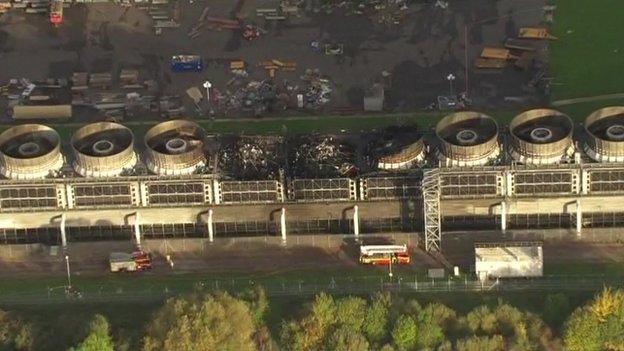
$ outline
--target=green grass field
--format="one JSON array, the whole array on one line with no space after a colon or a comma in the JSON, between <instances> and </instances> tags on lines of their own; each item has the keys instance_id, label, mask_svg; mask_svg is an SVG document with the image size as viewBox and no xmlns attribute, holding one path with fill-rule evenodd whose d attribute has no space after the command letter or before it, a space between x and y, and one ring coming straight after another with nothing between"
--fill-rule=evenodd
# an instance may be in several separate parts
<instances>
[{"instance_id":1,"label":"green grass field","mask_svg":"<svg viewBox=\"0 0 624 351\"><path fill-rule=\"evenodd\" d=\"M225 133L243 134L276 135L316 133L366 132L392 125L416 125L422 130L430 130L434 128L438 121L449 113L433 112L415 112L410 113L371 115L337 116L313 116L290 118L272 118L248 120L222 119L212 121L208 120L196 120L208 133L220 134ZM571 105L560 108L562 112L568 113L576 122L581 122L592 111L605 106L624 103L624 99L604 101ZM497 120L500 128L504 128L521 110L504 110L500 111L482 111ZM60 134L62 140L68 141L75 130L84 125L80 123L64 123L60 124L48 124ZM150 127L156 124L156 122L146 122L130 121L123 124L131 128L137 141L141 142L143 136ZM0 133L11 126L0 125Z\"/></svg>"},{"instance_id":2,"label":"green grass field","mask_svg":"<svg viewBox=\"0 0 624 351\"><path fill-rule=\"evenodd\" d=\"M624 92L624 87L621 82L621 78L624 74L624 41L622 35L624 31L624 0L556 0L555 22L552 33L560 39L551 44L551 75L555 77L553 89L554 100Z\"/></svg>"}]
</instances>

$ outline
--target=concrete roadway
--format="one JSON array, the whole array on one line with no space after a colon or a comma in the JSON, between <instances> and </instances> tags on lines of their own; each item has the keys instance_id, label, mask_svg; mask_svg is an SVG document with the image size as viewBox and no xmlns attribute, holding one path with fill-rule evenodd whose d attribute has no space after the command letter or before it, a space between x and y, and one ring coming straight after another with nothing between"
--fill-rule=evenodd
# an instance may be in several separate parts
<instances>
[{"instance_id":1,"label":"concrete roadway","mask_svg":"<svg viewBox=\"0 0 624 351\"><path fill-rule=\"evenodd\" d=\"M353 205L358 205L361 220L391 218L422 218L422 207L420 200L390 201L355 202L281 203L261 204L170 207L128 208L85 210L48 211L13 213L0 213L0 228L20 228L57 227L62 213L66 213L67 218L66 225L70 227L77 226L95 226L128 225L133 224L136 212L140 213L141 224L195 223L206 223L208 209L213 209L213 222L241 222L264 221L279 222L279 213L282 207L286 209L287 221L297 221L321 219L353 219ZM576 213L576 197L528 198L517 197L506 200L509 214L567 213ZM446 216L499 215L502 198L484 199L441 200L441 212ZM582 212L621 212L621 205L624 201L624 196L586 196L580 197Z\"/></svg>"}]
</instances>

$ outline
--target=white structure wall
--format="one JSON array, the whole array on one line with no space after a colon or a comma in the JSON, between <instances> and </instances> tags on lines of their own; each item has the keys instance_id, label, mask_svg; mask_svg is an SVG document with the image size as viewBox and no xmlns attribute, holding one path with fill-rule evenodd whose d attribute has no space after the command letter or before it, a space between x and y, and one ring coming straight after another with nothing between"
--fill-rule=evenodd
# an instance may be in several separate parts
<instances>
[{"instance_id":1,"label":"white structure wall","mask_svg":"<svg viewBox=\"0 0 624 351\"><path fill-rule=\"evenodd\" d=\"M475 270L479 279L496 278L535 277L539 277L543 275L543 251L541 245L521 246L512 246L508 244L501 244L500 246L490 245L483 247L475 246Z\"/></svg>"}]
</instances>

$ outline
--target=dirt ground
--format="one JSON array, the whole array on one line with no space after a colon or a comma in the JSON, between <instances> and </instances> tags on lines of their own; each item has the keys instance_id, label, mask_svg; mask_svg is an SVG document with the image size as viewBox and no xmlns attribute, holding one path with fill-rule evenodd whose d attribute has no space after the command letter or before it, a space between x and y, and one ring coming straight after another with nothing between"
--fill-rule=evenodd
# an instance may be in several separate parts
<instances>
[{"instance_id":1,"label":"dirt ground","mask_svg":"<svg viewBox=\"0 0 624 351\"><path fill-rule=\"evenodd\" d=\"M267 72L256 64L267 59L297 62L296 72L277 72L276 82L287 80L294 86L302 84L300 77L306 68L317 69L332 82L331 104L321 112L329 113L338 108L362 109L364 91L382 79L383 70L391 74L391 84L386 93L386 104L389 111L412 111L430 105L438 95L456 94L466 90L464 36L468 33L469 93L477 107L490 108L508 104L503 97L514 97L514 103L533 104L540 102L540 94L526 84L536 72L517 70L511 67L498 72L477 72L471 64L485 45L501 46L506 38L515 36L519 27L539 24L542 16L540 9L545 0L486 0L452 1L446 9L435 6L435 1L411 1L399 25L380 24L367 16L347 15L339 9L329 14L314 11L314 6L305 6L298 17L275 23L256 17L255 8L275 7L277 1L265 0L248 1L244 8L245 21L266 29L266 34L251 42L246 41L238 31L202 29L199 37L192 39L187 35L206 5L210 7L209 16L230 18L238 2L228 0L204 1L180 1L182 22L179 28L164 30L161 36L155 35L151 19L145 11L106 3L76 5L66 10L65 23L58 28L51 27L44 16L10 12L0 17L0 83L12 78L70 77L73 71L118 72L123 68L139 68L143 79L155 79L160 82L163 93L184 95L184 90L210 79L215 89L222 92L236 87L226 85L232 76L229 70L229 60L243 59L249 68L250 80L267 80ZM203 73L170 73L169 58L177 54L200 54L208 65ZM314 42L344 45L344 54L337 56L329 56L313 50L309 44ZM456 77L451 88L446 78L450 73ZM231 115L248 116L246 112L240 111Z\"/></svg>"}]
</instances>

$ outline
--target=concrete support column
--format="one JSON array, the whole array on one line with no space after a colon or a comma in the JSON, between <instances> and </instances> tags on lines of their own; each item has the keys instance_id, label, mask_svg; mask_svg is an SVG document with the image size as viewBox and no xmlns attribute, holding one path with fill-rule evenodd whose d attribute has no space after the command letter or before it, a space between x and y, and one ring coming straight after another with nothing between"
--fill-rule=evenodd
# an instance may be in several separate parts
<instances>
[{"instance_id":1,"label":"concrete support column","mask_svg":"<svg viewBox=\"0 0 624 351\"><path fill-rule=\"evenodd\" d=\"M501 214L501 231L504 232L506 231L507 227L507 222L506 224L507 218L507 206L505 202L501 202L501 211L500 216Z\"/></svg>"},{"instance_id":2,"label":"concrete support column","mask_svg":"<svg viewBox=\"0 0 624 351\"><path fill-rule=\"evenodd\" d=\"M209 209L208 214L207 225L209 240L209 241L211 244L214 240L214 236L213 217L213 210L211 209Z\"/></svg>"},{"instance_id":3,"label":"concrete support column","mask_svg":"<svg viewBox=\"0 0 624 351\"><path fill-rule=\"evenodd\" d=\"M218 180L214 178L213 183L213 193L212 191L213 202L216 204L220 204L221 202L220 184Z\"/></svg>"},{"instance_id":4,"label":"concrete support column","mask_svg":"<svg viewBox=\"0 0 624 351\"><path fill-rule=\"evenodd\" d=\"M505 180L506 178L505 185L505 192L506 196L513 196L514 192L513 181L513 176L512 172L508 170L509 171L505 171Z\"/></svg>"},{"instance_id":5,"label":"concrete support column","mask_svg":"<svg viewBox=\"0 0 624 351\"><path fill-rule=\"evenodd\" d=\"M590 180L589 173L586 169L582 169L581 172L581 194L585 195L588 194Z\"/></svg>"},{"instance_id":6,"label":"concrete support column","mask_svg":"<svg viewBox=\"0 0 624 351\"><path fill-rule=\"evenodd\" d=\"M139 247L141 246L141 242L140 223L140 217L139 212L136 212L134 224L134 230L135 242L138 248Z\"/></svg>"},{"instance_id":7,"label":"concrete support column","mask_svg":"<svg viewBox=\"0 0 624 351\"><path fill-rule=\"evenodd\" d=\"M359 226L359 210L358 205L355 205L354 208L353 223L354 221L354 234L356 238L356 240L359 236L360 229Z\"/></svg>"},{"instance_id":8,"label":"concrete support column","mask_svg":"<svg viewBox=\"0 0 624 351\"><path fill-rule=\"evenodd\" d=\"M138 186L139 192L140 206L145 207L149 205L149 194L148 185L145 181L141 181L140 183L139 181L139 188Z\"/></svg>"},{"instance_id":9,"label":"concrete support column","mask_svg":"<svg viewBox=\"0 0 624 351\"><path fill-rule=\"evenodd\" d=\"M580 238L582 231L582 212L580 200L577 199L576 202L576 230L577 236L579 236Z\"/></svg>"},{"instance_id":10,"label":"concrete support column","mask_svg":"<svg viewBox=\"0 0 624 351\"><path fill-rule=\"evenodd\" d=\"M66 248L67 246L66 226L66 215L64 212L61 216L60 225L60 230L61 238L62 248Z\"/></svg>"},{"instance_id":11,"label":"concrete support column","mask_svg":"<svg viewBox=\"0 0 624 351\"><path fill-rule=\"evenodd\" d=\"M66 204L67 208L71 209L75 207L75 202L73 188L71 184L66 184L65 188Z\"/></svg>"},{"instance_id":12,"label":"concrete support column","mask_svg":"<svg viewBox=\"0 0 624 351\"><path fill-rule=\"evenodd\" d=\"M280 228L282 240L282 243L286 243L287 238L286 219L286 209L284 208L281 209L280 222Z\"/></svg>"}]
</instances>

